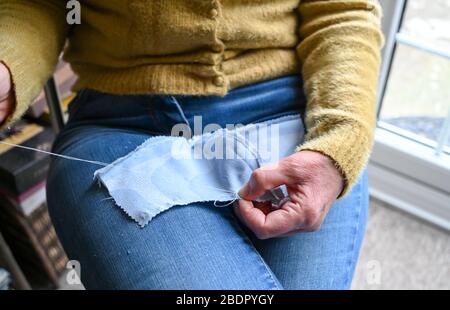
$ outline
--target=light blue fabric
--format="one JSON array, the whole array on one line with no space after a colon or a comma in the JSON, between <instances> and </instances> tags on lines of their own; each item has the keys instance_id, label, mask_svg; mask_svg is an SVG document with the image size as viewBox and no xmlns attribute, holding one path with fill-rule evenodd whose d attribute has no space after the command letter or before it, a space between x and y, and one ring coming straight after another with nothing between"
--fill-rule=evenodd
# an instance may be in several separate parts
<instances>
[{"instance_id":1,"label":"light blue fabric","mask_svg":"<svg viewBox=\"0 0 450 310\"><path fill-rule=\"evenodd\" d=\"M248 180L252 172L261 166L273 163L293 153L296 147L302 143L304 130L302 121L299 115L293 115L241 127L230 130L226 128L187 139L183 137L161 136L150 138L134 151L94 173L94 178L100 181L106 187L118 206L141 226L145 226L153 217L175 205L187 205L191 203L208 201L223 202L238 200L237 192ZM271 200L275 205L286 197L286 189L278 188L257 199L261 201Z\"/></svg>"},{"instance_id":2,"label":"light blue fabric","mask_svg":"<svg viewBox=\"0 0 450 310\"><path fill-rule=\"evenodd\" d=\"M69 258L81 262L81 280L87 289L233 289L237 290L296 289L349 289L364 232L367 218L368 200L367 172L363 173L349 194L334 204L319 231L312 233L302 233L291 237L260 240L237 219L232 207L216 208L213 202L205 202L170 208L157 216L142 229L117 206L104 185L100 187L92 177L98 166L53 157L47 183L47 195L49 211L58 236ZM307 102L303 94L301 76L288 76L234 89L225 97L203 96L160 96L144 95L122 96L83 90L71 105L69 122L58 136L53 151L59 154L110 163L132 152L152 136L172 136L171 130L174 125L188 121L193 129L195 116L202 116L204 125L216 123L224 128L231 123L249 124L259 123L289 115L301 114ZM178 188L178 180L172 180L173 187Z\"/></svg>"}]
</instances>

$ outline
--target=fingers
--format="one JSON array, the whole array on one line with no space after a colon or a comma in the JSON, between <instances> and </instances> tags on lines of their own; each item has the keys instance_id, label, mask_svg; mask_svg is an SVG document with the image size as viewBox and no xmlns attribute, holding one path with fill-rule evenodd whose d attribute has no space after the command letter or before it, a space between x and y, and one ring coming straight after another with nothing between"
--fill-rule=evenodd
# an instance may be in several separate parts
<instances>
[{"instance_id":1,"label":"fingers","mask_svg":"<svg viewBox=\"0 0 450 310\"><path fill-rule=\"evenodd\" d=\"M293 230L297 229L298 219L298 215L291 209L280 209L266 214L260 209L255 207L251 201L241 200L235 205L235 211L240 220L248 227L252 230L259 239L266 239L271 238L288 233Z\"/></svg>"},{"instance_id":2,"label":"fingers","mask_svg":"<svg viewBox=\"0 0 450 310\"><path fill-rule=\"evenodd\" d=\"M254 232L260 230L260 228L264 226L266 216L263 211L259 209L254 207L253 202L244 200L239 200L235 205L234 210L236 214L241 221L243 223Z\"/></svg>"},{"instance_id":3,"label":"fingers","mask_svg":"<svg viewBox=\"0 0 450 310\"><path fill-rule=\"evenodd\" d=\"M303 207L298 204L292 202L288 202L280 209L266 213L266 207L259 203L255 203L241 199L235 206L235 212L239 219L248 227L252 230L259 239L265 239L277 237L289 237L299 233L313 232L319 230L324 220L327 211L319 206L307 206Z\"/></svg>"},{"instance_id":4,"label":"fingers","mask_svg":"<svg viewBox=\"0 0 450 310\"><path fill-rule=\"evenodd\" d=\"M266 205L252 202L262 195L267 191L287 183L287 179L284 173L282 173L279 162L275 165L267 166L255 170L246 185L239 191L239 195L242 199L238 201L235 208L235 212L241 221L254 232L259 239L266 239L271 238L288 233L293 230L298 229L298 224L302 216L299 211L300 207L295 208L287 206L284 206L280 209L273 211L269 210ZM292 205L295 203L288 203L287 205Z\"/></svg>"},{"instance_id":5,"label":"fingers","mask_svg":"<svg viewBox=\"0 0 450 310\"><path fill-rule=\"evenodd\" d=\"M336 196L339 191L342 177L334 173L335 166L330 167L329 159L320 153L308 152L299 152L272 166L260 168L254 171L246 185L240 190L239 194L242 199L237 204L235 211L241 221L253 231L258 238L263 239L292 235L299 232L318 231L328 211L335 200ZM277 210L268 210L251 202L261 196L267 191L280 186L286 184L290 200Z\"/></svg>"},{"instance_id":6,"label":"fingers","mask_svg":"<svg viewBox=\"0 0 450 310\"><path fill-rule=\"evenodd\" d=\"M272 205L271 201L259 202L253 201L253 203L254 207L259 209L266 215L273 211Z\"/></svg>"},{"instance_id":7,"label":"fingers","mask_svg":"<svg viewBox=\"0 0 450 310\"><path fill-rule=\"evenodd\" d=\"M254 170L249 180L239 192L239 195L241 198L249 201L254 200L261 196L267 191L277 187L286 183L287 180L285 176L281 171L280 167L275 165L264 167Z\"/></svg>"}]
</instances>

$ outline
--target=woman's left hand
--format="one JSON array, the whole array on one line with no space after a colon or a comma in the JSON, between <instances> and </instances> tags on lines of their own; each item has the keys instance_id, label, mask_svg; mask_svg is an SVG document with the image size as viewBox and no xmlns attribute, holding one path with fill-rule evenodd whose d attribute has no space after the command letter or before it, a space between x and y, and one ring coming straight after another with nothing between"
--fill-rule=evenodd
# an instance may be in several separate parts
<instances>
[{"instance_id":1,"label":"woman's left hand","mask_svg":"<svg viewBox=\"0 0 450 310\"><path fill-rule=\"evenodd\" d=\"M318 230L330 208L343 190L344 182L343 178L331 159L321 153L310 151L300 151L272 165L260 168L253 172L249 181L239 192L241 198L235 206L235 212L242 222L250 228L259 239L289 236L299 232L308 232ZM272 210L264 203L251 202L269 190L285 184L290 198L280 209Z\"/></svg>"}]
</instances>

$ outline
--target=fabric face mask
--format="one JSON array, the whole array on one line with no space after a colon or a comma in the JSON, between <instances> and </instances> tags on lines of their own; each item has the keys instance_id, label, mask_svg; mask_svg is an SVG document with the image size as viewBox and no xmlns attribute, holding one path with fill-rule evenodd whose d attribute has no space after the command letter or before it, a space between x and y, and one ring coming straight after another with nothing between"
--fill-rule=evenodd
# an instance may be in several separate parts
<instances>
[{"instance_id":1,"label":"fabric face mask","mask_svg":"<svg viewBox=\"0 0 450 310\"><path fill-rule=\"evenodd\" d=\"M262 166L273 163L294 153L296 147L303 142L304 130L300 115L294 115L232 129L221 129L188 139L183 137L161 136L150 138L134 151L94 173L94 178L106 187L118 206L142 227L158 214L174 206L180 206L198 202L225 203L239 199L237 193L249 179L252 171ZM282 186L263 195L258 201L271 201L275 205L287 197L286 187Z\"/></svg>"}]
</instances>

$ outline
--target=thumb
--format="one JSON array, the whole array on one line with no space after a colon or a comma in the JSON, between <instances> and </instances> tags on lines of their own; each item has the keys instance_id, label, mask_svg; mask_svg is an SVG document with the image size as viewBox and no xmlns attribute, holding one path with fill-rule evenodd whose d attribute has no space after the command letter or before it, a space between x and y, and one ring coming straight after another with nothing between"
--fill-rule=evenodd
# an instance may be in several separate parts
<instances>
[{"instance_id":1,"label":"thumb","mask_svg":"<svg viewBox=\"0 0 450 310\"><path fill-rule=\"evenodd\" d=\"M287 179L282 172L278 164L264 167L254 170L251 176L249 181L243 186L239 192L240 199L241 198L249 201L254 200L261 196L267 191L282 185L284 185Z\"/></svg>"}]
</instances>

